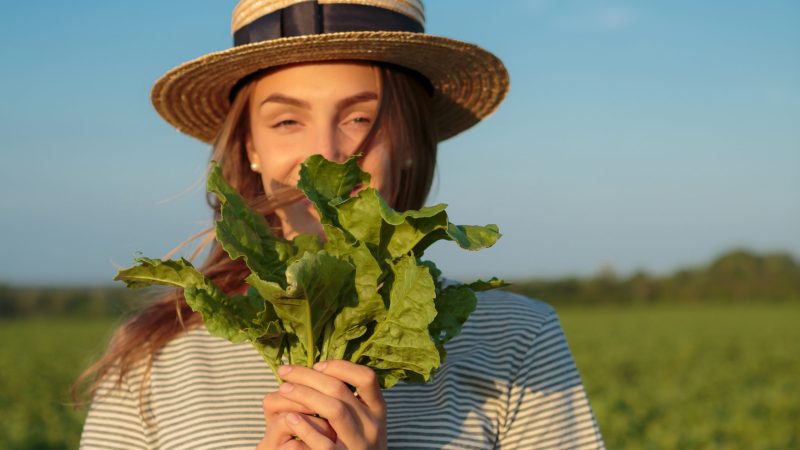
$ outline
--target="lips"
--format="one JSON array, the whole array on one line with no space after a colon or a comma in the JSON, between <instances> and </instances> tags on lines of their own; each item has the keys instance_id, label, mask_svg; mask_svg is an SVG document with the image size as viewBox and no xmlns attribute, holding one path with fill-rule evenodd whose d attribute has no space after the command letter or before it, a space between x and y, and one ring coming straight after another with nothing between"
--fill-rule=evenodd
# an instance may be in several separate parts
<instances>
[{"instance_id":1,"label":"lips","mask_svg":"<svg viewBox=\"0 0 800 450\"><path fill-rule=\"evenodd\" d=\"M351 197L355 195L364 187L363 184L364 183L357 183L354 187L350 194Z\"/></svg>"}]
</instances>

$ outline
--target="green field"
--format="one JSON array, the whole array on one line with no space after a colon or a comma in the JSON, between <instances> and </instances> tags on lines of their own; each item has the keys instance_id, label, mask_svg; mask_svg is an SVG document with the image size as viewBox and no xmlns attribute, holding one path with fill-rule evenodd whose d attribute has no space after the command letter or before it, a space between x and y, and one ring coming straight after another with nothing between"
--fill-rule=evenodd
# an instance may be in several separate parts
<instances>
[{"instance_id":1,"label":"green field","mask_svg":"<svg viewBox=\"0 0 800 450\"><path fill-rule=\"evenodd\" d=\"M607 444L611 449L683 448L779 449L800 448L800 309L800 305L704 306L562 309L559 313ZM76 448L84 412L70 409L68 384L105 343L114 324L109 320L0 321L0 411L0 449Z\"/></svg>"},{"instance_id":2,"label":"green field","mask_svg":"<svg viewBox=\"0 0 800 450\"><path fill-rule=\"evenodd\" d=\"M75 411L70 405L69 385L92 359L102 351L115 323L110 319L84 320L59 319L55 320L0 320L0 408L2 415L0 422L0 449L75 449L77 445L85 411Z\"/></svg>"},{"instance_id":3,"label":"green field","mask_svg":"<svg viewBox=\"0 0 800 450\"><path fill-rule=\"evenodd\" d=\"M800 449L800 317L800 305L737 306L661 306L644 309L598 309L564 310L560 316L607 445L611 449L665 449L712 448L741 449Z\"/></svg>"}]
</instances>

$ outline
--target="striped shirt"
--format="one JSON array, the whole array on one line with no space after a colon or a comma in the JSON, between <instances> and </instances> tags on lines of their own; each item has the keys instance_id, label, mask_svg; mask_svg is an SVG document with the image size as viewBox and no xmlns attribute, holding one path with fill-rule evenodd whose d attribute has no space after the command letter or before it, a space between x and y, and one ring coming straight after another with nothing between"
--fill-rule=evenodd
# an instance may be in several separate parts
<instances>
[{"instance_id":1,"label":"striped shirt","mask_svg":"<svg viewBox=\"0 0 800 450\"><path fill-rule=\"evenodd\" d=\"M431 382L425 385L399 384L383 392L388 411L387 419L389 447L395 449L447 448L452 449L511 449L568 448L589 449L604 448L601 436L557 316L549 305L504 291L478 292L478 306L464 326L461 334L448 343L446 360ZM210 335L205 328L196 328L173 339L156 355L143 410L139 406L141 368L131 373L120 388L114 390L112 381L104 383L93 400L84 426L80 445L82 449L254 449L264 435L265 426L262 402L264 395L278 388L277 380L259 354L248 343L235 344Z\"/></svg>"}]
</instances>

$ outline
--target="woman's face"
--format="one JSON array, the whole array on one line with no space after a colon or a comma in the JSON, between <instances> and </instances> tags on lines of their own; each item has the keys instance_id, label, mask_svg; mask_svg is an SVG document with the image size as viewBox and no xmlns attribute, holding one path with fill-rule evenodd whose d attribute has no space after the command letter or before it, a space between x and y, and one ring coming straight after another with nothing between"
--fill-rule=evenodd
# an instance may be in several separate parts
<instances>
[{"instance_id":1,"label":"woman's face","mask_svg":"<svg viewBox=\"0 0 800 450\"><path fill-rule=\"evenodd\" d=\"M343 161L353 154L368 133L377 113L379 94L378 74L372 66L353 62L335 62L286 66L265 76L256 82L249 101L250 131L246 144L249 161L258 165L265 191L269 195L286 186L294 187L298 181L300 164L311 154L320 154L332 161ZM371 184L387 199L391 199L390 149L380 132L361 162L361 167L372 176ZM275 212L282 223L284 237L290 239L300 233L322 233L318 215L309 202L305 198Z\"/></svg>"}]
</instances>

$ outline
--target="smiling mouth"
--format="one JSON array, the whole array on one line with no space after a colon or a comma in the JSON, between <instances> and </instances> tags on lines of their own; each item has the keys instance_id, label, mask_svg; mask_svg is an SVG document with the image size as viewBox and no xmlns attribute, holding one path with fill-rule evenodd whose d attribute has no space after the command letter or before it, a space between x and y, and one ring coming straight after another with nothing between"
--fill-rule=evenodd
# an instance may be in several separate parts
<instances>
[{"instance_id":1,"label":"smiling mouth","mask_svg":"<svg viewBox=\"0 0 800 450\"><path fill-rule=\"evenodd\" d=\"M351 197L358 193L364 186L363 183L357 183L353 188L353 189L350 194Z\"/></svg>"}]
</instances>

